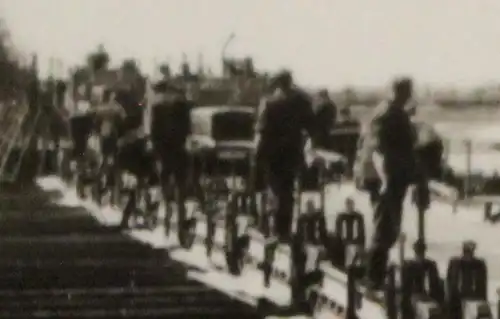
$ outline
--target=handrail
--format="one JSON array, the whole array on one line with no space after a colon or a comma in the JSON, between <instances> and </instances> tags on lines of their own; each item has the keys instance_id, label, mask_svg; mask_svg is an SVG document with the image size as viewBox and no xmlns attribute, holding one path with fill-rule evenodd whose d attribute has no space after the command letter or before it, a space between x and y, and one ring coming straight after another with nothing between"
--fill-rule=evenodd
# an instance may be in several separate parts
<instances>
[{"instance_id":1,"label":"handrail","mask_svg":"<svg viewBox=\"0 0 500 319\"><path fill-rule=\"evenodd\" d=\"M31 144L31 140L32 140L34 136L36 131L37 125L41 117L42 112L39 110L36 115L34 119L33 124L30 128L30 132L28 133L29 137L27 142L23 143L23 145L20 154L19 159L12 173L7 179L10 182L14 181L18 177L22 164L25 154ZM2 178L4 178L3 175Z\"/></svg>"},{"instance_id":2,"label":"handrail","mask_svg":"<svg viewBox=\"0 0 500 319\"><path fill-rule=\"evenodd\" d=\"M10 155L21 133L22 124L25 120L28 114L29 114L28 109L27 107L23 107L22 114L18 119L17 123L13 124L16 126L10 126L9 129L14 130L13 135L13 137L9 139L8 143L7 148L4 154L1 154L0 171L0 178L4 178L5 168L7 163Z\"/></svg>"}]
</instances>

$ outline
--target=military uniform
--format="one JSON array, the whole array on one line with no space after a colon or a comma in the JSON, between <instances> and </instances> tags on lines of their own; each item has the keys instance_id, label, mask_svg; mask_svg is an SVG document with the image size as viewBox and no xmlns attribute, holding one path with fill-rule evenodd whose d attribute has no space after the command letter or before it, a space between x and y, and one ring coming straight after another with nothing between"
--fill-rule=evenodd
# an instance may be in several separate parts
<instances>
[{"instance_id":1,"label":"military uniform","mask_svg":"<svg viewBox=\"0 0 500 319\"><path fill-rule=\"evenodd\" d=\"M118 104L122 107L123 111L122 115L117 124L118 148L118 165L121 170L127 171L137 177L142 178L153 177L154 173L154 163L151 155L147 148L147 138L143 123L143 115L144 111L139 99L132 92L123 90L124 91L118 91L115 99Z\"/></svg>"},{"instance_id":2,"label":"military uniform","mask_svg":"<svg viewBox=\"0 0 500 319\"><path fill-rule=\"evenodd\" d=\"M155 155L160 159L161 165L161 180L164 187L168 184L170 176L173 175L175 182L179 191L179 199L183 204L186 194L186 184L188 168L188 155L186 149L186 141L190 133L190 112L192 108L192 103L186 99L182 90L175 87L168 87L168 83L161 83L155 87L156 91L156 101L151 103L151 128L150 137L152 142Z\"/></svg>"},{"instance_id":3,"label":"military uniform","mask_svg":"<svg viewBox=\"0 0 500 319\"><path fill-rule=\"evenodd\" d=\"M262 164L270 187L278 199L278 208L276 213L275 232L280 238L286 238L290 235L292 222L294 197L293 199L294 184L297 172L301 170L304 163L304 140L303 131L306 130L310 136L314 136L314 115L309 97L303 92L295 88L286 92L278 88L263 104L257 118L256 132L261 134L258 149L258 162Z\"/></svg>"},{"instance_id":4,"label":"military uniform","mask_svg":"<svg viewBox=\"0 0 500 319\"><path fill-rule=\"evenodd\" d=\"M400 232L403 204L408 188L415 178L416 164L415 157L416 135L410 117L402 105L398 105L394 102L387 102L378 106L373 117L366 128L363 142L364 146L363 160L372 162L373 168L380 180L381 184L380 192L374 211L374 232L368 258L368 277L375 286L382 285L387 265L389 251L399 236Z\"/></svg>"},{"instance_id":5,"label":"military uniform","mask_svg":"<svg viewBox=\"0 0 500 319\"><path fill-rule=\"evenodd\" d=\"M70 115L70 131L72 138L74 146L73 147L73 157L79 160L83 160L87 150L87 144L91 134L93 128L94 120L94 116L91 110L90 102L83 100L81 100L76 102L75 108Z\"/></svg>"},{"instance_id":6,"label":"military uniform","mask_svg":"<svg viewBox=\"0 0 500 319\"><path fill-rule=\"evenodd\" d=\"M323 91L319 94L321 94L323 98L318 104L316 108L315 116L316 134L316 146L322 148L329 149L330 140L330 136L332 129L333 129L337 119L337 106L333 101L329 99L327 92Z\"/></svg>"}]
</instances>

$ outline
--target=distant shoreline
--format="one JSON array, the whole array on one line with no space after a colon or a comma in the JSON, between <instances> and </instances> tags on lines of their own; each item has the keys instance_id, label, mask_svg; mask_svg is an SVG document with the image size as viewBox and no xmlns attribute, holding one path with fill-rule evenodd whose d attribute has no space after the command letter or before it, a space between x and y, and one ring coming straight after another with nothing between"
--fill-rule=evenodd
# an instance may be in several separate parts
<instances>
[{"instance_id":1,"label":"distant shoreline","mask_svg":"<svg viewBox=\"0 0 500 319\"><path fill-rule=\"evenodd\" d=\"M439 105L426 103L427 104L419 104L417 111L417 117L424 121L431 123L437 123L448 122L452 123L456 122L471 123L488 123L490 124L498 122L500 128L500 104L498 107L478 105L471 105L467 107L459 107L455 108L447 107L443 107ZM371 115L374 106L360 105L351 105L352 114L361 121L367 120Z\"/></svg>"}]
</instances>

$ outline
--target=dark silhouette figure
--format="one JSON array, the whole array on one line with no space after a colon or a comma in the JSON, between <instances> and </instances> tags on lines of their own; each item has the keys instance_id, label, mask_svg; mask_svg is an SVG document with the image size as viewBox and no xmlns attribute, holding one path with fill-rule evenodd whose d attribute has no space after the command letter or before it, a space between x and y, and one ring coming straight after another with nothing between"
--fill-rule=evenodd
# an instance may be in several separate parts
<instances>
[{"instance_id":1,"label":"dark silhouette figure","mask_svg":"<svg viewBox=\"0 0 500 319\"><path fill-rule=\"evenodd\" d=\"M295 180L304 163L304 156L303 152L305 140L302 131L307 131L311 137L314 137L314 115L309 97L303 92L294 86L292 77L289 72L282 72L274 80L272 84L274 91L273 95L267 100L258 116L256 130L260 137L258 148L258 160L264 167L264 171L267 176L270 188L278 199L278 208L276 213L275 232L279 239L287 241L290 236L292 221L294 199L293 194Z\"/></svg>"},{"instance_id":2,"label":"dark silhouette figure","mask_svg":"<svg viewBox=\"0 0 500 319\"><path fill-rule=\"evenodd\" d=\"M327 90L321 90L318 94L318 103L315 108L315 113L316 139L316 143L317 147L322 148L328 149L330 142L330 133L333 128L337 120L337 106L330 97Z\"/></svg>"},{"instance_id":3,"label":"dark silhouette figure","mask_svg":"<svg viewBox=\"0 0 500 319\"><path fill-rule=\"evenodd\" d=\"M375 114L369 125L367 137L373 141L373 158L383 186L374 213L374 234L368 255L367 272L367 286L374 289L378 289L383 285L388 259L388 253L400 234L403 203L408 187L413 181L416 168L415 153L416 137L410 117L404 108L412 96L413 86L410 79L399 79L393 85L394 96L391 100L377 107Z\"/></svg>"},{"instance_id":4,"label":"dark silhouette figure","mask_svg":"<svg viewBox=\"0 0 500 319\"><path fill-rule=\"evenodd\" d=\"M476 257L475 252L476 244L472 241L467 241L463 243L462 256L451 258L448 267L446 280L447 282L447 293L450 314L452 315L451 318L461 318L462 308L462 302L465 300L487 300L488 283L487 280L487 269L484 260Z\"/></svg>"},{"instance_id":5,"label":"dark silhouette figure","mask_svg":"<svg viewBox=\"0 0 500 319\"><path fill-rule=\"evenodd\" d=\"M415 253L415 258L410 260L405 260L402 266L402 287L404 287L402 293L402 305L405 316L404 318L413 318L414 314L412 303L412 298L416 297L420 300L425 301L434 301L441 305L444 303L444 286L439 274L436 262L426 257L426 244L422 241L417 240L413 245L413 249Z\"/></svg>"},{"instance_id":6,"label":"dark silhouette figure","mask_svg":"<svg viewBox=\"0 0 500 319\"><path fill-rule=\"evenodd\" d=\"M186 140L191 131L190 128L190 112L192 108L192 102L187 100L183 90L172 85L165 81L160 81L153 89L155 93L161 96L157 103L152 105L151 116L151 139L155 155L159 158L161 165L161 183L165 199L168 199L168 188L170 177L173 176L178 193L179 213L185 216L186 183L189 159L186 149Z\"/></svg>"}]
</instances>

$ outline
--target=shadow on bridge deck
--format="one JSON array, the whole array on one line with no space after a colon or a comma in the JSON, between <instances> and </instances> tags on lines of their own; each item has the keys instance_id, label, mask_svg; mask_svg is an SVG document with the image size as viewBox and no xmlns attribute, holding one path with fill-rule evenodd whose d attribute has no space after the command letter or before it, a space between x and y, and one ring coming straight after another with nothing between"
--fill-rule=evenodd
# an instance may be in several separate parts
<instances>
[{"instance_id":1,"label":"shadow on bridge deck","mask_svg":"<svg viewBox=\"0 0 500 319\"><path fill-rule=\"evenodd\" d=\"M82 208L54 206L51 199L59 194L43 192L35 186L2 185L0 195L0 318L16 318L220 318L262 318L254 308L190 279L187 274L188 270L196 271L170 259L166 251L152 248L146 245L132 240L114 229L100 225Z\"/></svg>"}]
</instances>

